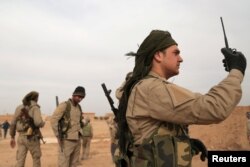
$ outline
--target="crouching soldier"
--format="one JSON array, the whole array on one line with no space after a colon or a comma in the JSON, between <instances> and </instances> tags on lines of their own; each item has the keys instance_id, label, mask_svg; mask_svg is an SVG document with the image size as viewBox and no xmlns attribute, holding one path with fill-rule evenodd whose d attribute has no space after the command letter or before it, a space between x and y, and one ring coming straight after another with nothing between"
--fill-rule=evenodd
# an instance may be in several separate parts
<instances>
[{"instance_id":1,"label":"crouching soldier","mask_svg":"<svg viewBox=\"0 0 250 167\"><path fill-rule=\"evenodd\" d=\"M24 167L25 165L25 161L27 153L29 150L33 160L33 167L41 167L41 163L40 159L42 154L41 155L40 140L42 138L40 130L44 125L45 123L42 119L41 114L40 107L37 103L38 101L39 93L34 91L32 91L26 95L23 99L22 101L23 103L17 107L14 115L11 122L10 129L10 133L11 139L10 144L12 148L14 148L16 144L15 138L16 130L19 134L17 141L18 148L17 149L16 161L17 159L16 167Z\"/></svg>"}]
</instances>

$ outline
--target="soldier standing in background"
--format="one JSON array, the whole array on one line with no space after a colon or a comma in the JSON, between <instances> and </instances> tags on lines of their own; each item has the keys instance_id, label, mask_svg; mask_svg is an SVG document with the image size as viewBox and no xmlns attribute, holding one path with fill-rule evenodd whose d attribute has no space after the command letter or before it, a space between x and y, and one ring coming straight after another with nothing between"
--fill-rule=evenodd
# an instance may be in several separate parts
<instances>
[{"instance_id":1,"label":"soldier standing in background","mask_svg":"<svg viewBox=\"0 0 250 167\"><path fill-rule=\"evenodd\" d=\"M118 145L118 136L117 134L118 130L117 119L116 117L118 109L114 107L113 104L114 103L111 97L110 96L111 90L107 90L107 89L105 85L106 84L102 84L103 89L107 97L114 115L108 118L107 123L109 128L111 140L110 147L111 154L113 162L115 162L116 164L114 165L118 166L120 166L116 163L116 159L120 157L118 157L119 152ZM117 99L120 100L121 97L123 92L123 88L126 83L130 78L132 76L132 72L128 72L130 73L127 73L125 80L119 88L117 88L115 94Z\"/></svg>"},{"instance_id":2,"label":"soldier standing in background","mask_svg":"<svg viewBox=\"0 0 250 167\"><path fill-rule=\"evenodd\" d=\"M242 83L246 67L246 60L243 54L237 51L233 52L228 48L222 48L221 50L225 58L223 62L226 69L229 73L227 77L205 94L195 93L184 88L169 82L168 79L179 74L179 69L180 65L183 61L177 44L168 31L153 30L142 43L136 53L132 52L126 55L135 56L135 64L132 77L126 82L119 105L118 118L118 125L119 147L121 152L121 156L128 164L134 167L146 166L155 167L164 166L175 167L179 166L186 167L191 167L192 156L201 152L201 158L204 162L207 152L202 143L197 139L191 139L186 133L184 126L192 124L209 124L218 123L224 120L229 116L240 100L242 95L241 83Z\"/></svg>"},{"instance_id":3,"label":"soldier standing in background","mask_svg":"<svg viewBox=\"0 0 250 167\"><path fill-rule=\"evenodd\" d=\"M79 104L85 96L85 91L84 87L80 86L78 86L75 90L72 95L72 98L67 101L60 103L56 109L51 117L51 123L52 129L54 133L57 138L59 146L58 165L60 167L75 167L78 165L80 153L81 144L80 139L82 136L82 129L83 125L82 118L83 120L81 107Z\"/></svg>"},{"instance_id":4,"label":"soldier standing in background","mask_svg":"<svg viewBox=\"0 0 250 167\"><path fill-rule=\"evenodd\" d=\"M88 159L89 157L90 147L91 141L93 137L93 130L90 119L91 118L88 117L84 118L84 125L82 129L82 153L81 160Z\"/></svg>"},{"instance_id":5,"label":"soldier standing in background","mask_svg":"<svg viewBox=\"0 0 250 167\"><path fill-rule=\"evenodd\" d=\"M2 127L4 131L4 139L6 139L7 133L10 126L9 122L7 121L9 120L5 120L3 124L2 123Z\"/></svg>"},{"instance_id":6,"label":"soldier standing in background","mask_svg":"<svg viewBox=\"0 0 250 167\"><path fill-rule=\"evenodd\" d=\"M2 125L0 121L0 141L2 138Z\"/></svg>"},{"instance_id":7,"label":"soldier standing in background","mask_svg":"<svg viewBox=\"0 0 250 167\"><path fill-rule=\"evenodd\" d=\"M117 99L120 100L123 92L123 88L126 83L132 76L132 72L128 72L125 78L125 82L124 80L122 84L118 89L117 87L115 94Z\"/></svg>"},{"instance_id":8,"label":"soldier standing in background","mask_svg":"<svg viewBox=\"0 0 250 167\"><path fill-rule=\"evenodd\" d=\"M110 149L113 162L115 162L114 159L115 151L117 148L118 144L117 131L118 127L116 126L118 126L114 119L115 119L114 116L111 116L107 121L107 122L109 129L110 133L111 141Z\"/></svg>"},{"instance_id":9,"label":"soldier standing in background","mask_svg":"<svg viewBox=\"0 0 250 167\"><path fill-rule=\"evenodd\" d=\"M42 138L41 133L39 128L42 128L45 124L45 123L42 119L40 108L41 107L37 104L39 95L37 91L32 91L25 96L22 101L24 103L17 107L14 115L11 122L10 129L10 133L11 139L10 144L12 148L14 148L16 144L15 138L16 130L19 134L17 141L18 146L16 154L17 164L16 162L16 167L24 167L25 165L25 161L27 153L29 150L33 160L33 167L41 167L41 162L40 160L42 155L40 145L40 139Z\"/></svg>"}]
</instances>

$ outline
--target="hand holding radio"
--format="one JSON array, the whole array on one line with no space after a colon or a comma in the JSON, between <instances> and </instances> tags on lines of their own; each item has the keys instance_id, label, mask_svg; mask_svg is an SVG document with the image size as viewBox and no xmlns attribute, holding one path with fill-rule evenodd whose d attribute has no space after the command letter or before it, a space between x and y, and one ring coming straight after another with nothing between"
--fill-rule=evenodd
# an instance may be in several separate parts
<instances>
[{"instance_id":1,"label":"hand holding radio","mask_svg":"<svg viewBox=\"0 0 250 167\"><path fill-rule=\"evenodd\" d=\"M228 71L228 72L232 70L232 69L236 69L240 70L243 74L244 75L246 67L246 59L244 55L242 53L235 50L233 50L229 48L222 48L221 51L225 58L226 59L223 59L224 66L226 71Z\"/></svg>"},{"instance_id":2,"label":"hand holding radio","mask_svg":"<svg viewBox=\"0 0 250 167\"><path fill-rule=\"evenodd\" d=\"M226 71L230 72L233 69L237 69L241 71L243 75L244 75L247 63L245 56L240 52L235 49L233 49L229 48L229 47L226 35L224 26L222 17L220 17L223 30L224 37L225 43L225 48L222 48L221 51L225 58L223 60L224 66Z\"/></svg>"}]
</instances>

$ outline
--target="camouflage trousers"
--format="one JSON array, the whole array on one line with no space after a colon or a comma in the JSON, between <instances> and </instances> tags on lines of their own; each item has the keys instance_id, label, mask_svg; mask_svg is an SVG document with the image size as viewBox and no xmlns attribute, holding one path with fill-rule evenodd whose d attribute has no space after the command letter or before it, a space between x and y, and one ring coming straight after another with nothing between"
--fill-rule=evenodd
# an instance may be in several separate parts
<instances>
[{"instance_id":1,"label":"camouflage trousers","mask_svg":"<svg viewBox=\"0 0 250 167\"><path fill-rule=\"evenodd\" d=\"M79 161L80 151L80 139L78 140L63 140L62 143L62 151L60 146L58 149L59 153L58 158L58 166L61 167L76 167Z\"/></svg>"},{"instance_id":2,"label":"camouflage trousers","mask_svg":"<svg viewBox=\"0 0 250 167\"><path fill-rule=\"evenodd\" d=\"M29 139L27 139L27 136L19 135L17 142L18 146L16 156L17 164L16 162L16 167L24 167L25 163L26 155L27 157L27 153L29 150L32 157L33 161L33 167L41 167L41 163L40 159L42 155L40 147L40 142L38 137L32 137Z\"/></svg>"},{"instance_id":3,"label":"camouflage trousers","mask_svg":"<svg viewBox=\"0 0 250 167\"><path fill-rule=\"evenodd\" d=\"M90 146L91 141L91 137L82 137L82 155L81 159L85 159L89 158Z\"/></svg>"},{"instance_id":4,"label":"camouflage trousers","mask_svg":"<svg viewBox=\"0 0 250 167\"><path fill-rule=\"evenodd\" d=\"M133 154L130 158L130 163L131 167L191 167L191 162L192 158L191 151L191 147L189 141L189 139L185 138L179 138L172 136L168 135L164 135L162 136L154 136L151 141L138 146L134 146L133 150Z\"/></svg>"}]
</instances>

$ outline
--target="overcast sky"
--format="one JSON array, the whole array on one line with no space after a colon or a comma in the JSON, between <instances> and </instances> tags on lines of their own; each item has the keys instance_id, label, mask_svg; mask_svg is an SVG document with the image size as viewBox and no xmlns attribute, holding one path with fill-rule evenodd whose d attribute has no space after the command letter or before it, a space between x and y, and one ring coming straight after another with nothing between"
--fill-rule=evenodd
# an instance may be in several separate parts
<instances>
[{"instance_id":1,"label":"overcast sky","mask_svg":"<svg viewBox=\"0 0 250 167\"><path fill-rule=\"evenodd\" d=\"M13 113L16 107L27 93L33 90L40 92L39 104L43 113L50 115L56 107L55 96L59 96L60 103L70 98L75 88L80 85L85 87L87 96L80 104L85 112L94 112L98 115L103 115L110 111L110 107L101 87L101 83L106 83L107 88L112 89L111 95L117 105L114 93L123 81L127 72L132 71L135 59L124 56L128 51L135 51L152 29L169 30L179 46L184 61L181 65L180 74L169 80L195 92L205 93L213 86L220 82L228 74L224 70L222 62L223 56L219 50L225 46L220 18L223 17L226 32L230 47L242 51L249 61L250 49L250 0L122 0L39 0L0 0L0 114ZM248 66L243 83L243 96L239 105L250 105L250 75Z\"/></svg>"}]
</instances>

